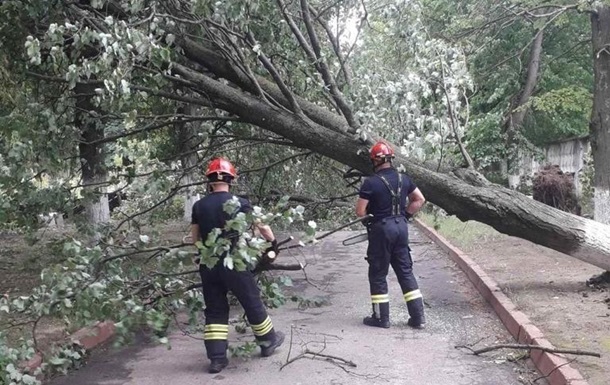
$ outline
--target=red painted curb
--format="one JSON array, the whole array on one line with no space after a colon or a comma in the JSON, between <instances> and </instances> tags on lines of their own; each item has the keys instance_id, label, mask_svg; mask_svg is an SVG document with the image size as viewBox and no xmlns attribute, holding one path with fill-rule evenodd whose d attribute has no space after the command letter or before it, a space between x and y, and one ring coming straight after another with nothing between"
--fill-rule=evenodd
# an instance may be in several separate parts
<instances>
[{"instance_id":1,"label":"red painted curb","mask_svg":"<svg viewBox=\"0 0 610 385\"><path fill-rule=\"evenodd\" d=\"M68 338L67 341L80 345L87 351L89 351L105 343L115 336L115 324L111 321L105 321L90 327L83 328L77 331ZM23 365L24 372L31 374L35 372L43 364L43 355L38 351L34 356Z\"/></svg>"},{"instance_id":2,"label":"red painted curb","mask_svg":"<svg viewBox=\"0 0 610 385\"><path fill-rule=\"evenodd\" d=\"M535 326L531 322L525 314L517 310L512 302L500 289L496 282L490 277L469 257L460 250L451 244L431 227L416 219L415 222L420 229L449 255L452 260L463 270L473 284L494 310L512 336L520 343L538 345L551 348L555 347L544 337L542 332ZM570 366L564 356L536 350L531 350L530 357L540 373L548 377L546 378L550 385L589 385L578 370Z\"/></svg>"}]
</instances>

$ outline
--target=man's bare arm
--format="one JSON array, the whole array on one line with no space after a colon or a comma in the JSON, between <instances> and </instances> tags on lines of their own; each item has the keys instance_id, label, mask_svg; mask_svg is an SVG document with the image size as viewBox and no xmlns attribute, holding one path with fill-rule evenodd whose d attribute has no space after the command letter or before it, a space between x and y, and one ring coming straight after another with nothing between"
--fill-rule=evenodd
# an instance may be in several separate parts
<instances>
[{"instance_id":1,"label":"man's bare arm","mask_svg":"<svg viewBox=\"0 0 610 385\"><path fill-rule=\"evenodd\" d=\"M260 223L258 223L254 225L258 231L263 238L267 241L271 242L276 239L275 238L274 234L270 226Z\"/></svg>"},{"instance_id":2,"label":"man's bare arm","mask_svg":"<svg viewBox=\"0 0 610 385\"><path fill-rule=\"evenodd\" d=\"M407 214L411 216L418 212L425 203L426 201L423 195L420 190L417 188L408 195L409 201L408 206L407 204L406 210Z\"/></svg>"},{"instance_id":3,"label":"man's bare arm","mask_svg":"<svg viewBox=\"0 0 610 385\"><path fill-rule=\"evenodd\" d=\"M191 241L193 244L200 240L199 225L197 224L192 224L191 227Z\"/></svg>"},{"instance_id":4,"label":"man's bare arm","mask_svg":"<svg viewBox=\"0 0 610 385\"><path fill-rule=\"evenodd\" d=\"M358 198L358 200L356 204L356 215L359 217L363 217L367 214L366 211L369 201L365 199L362 198Z\"/></svg>"}]
</instances>

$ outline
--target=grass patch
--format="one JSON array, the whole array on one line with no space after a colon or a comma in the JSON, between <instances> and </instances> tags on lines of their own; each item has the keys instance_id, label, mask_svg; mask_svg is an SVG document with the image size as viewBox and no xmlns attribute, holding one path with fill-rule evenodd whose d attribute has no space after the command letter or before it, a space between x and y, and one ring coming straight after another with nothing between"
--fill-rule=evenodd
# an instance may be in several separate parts
<instances>
[{"instance_id":1,"label":"grass patch","mask_svg":"<svg viewBox=\"0 0 610 385\"><path fill-rule=\"evenodd\" d=\"M465 251L470 250L478 245L492 240L502 235L491 227L485 224L475 221L471 221L463 222L454 216L435 215L432 213L419 213L418 218L427 225L432 227L451 242Z\"/></svg>"}]
</instances>

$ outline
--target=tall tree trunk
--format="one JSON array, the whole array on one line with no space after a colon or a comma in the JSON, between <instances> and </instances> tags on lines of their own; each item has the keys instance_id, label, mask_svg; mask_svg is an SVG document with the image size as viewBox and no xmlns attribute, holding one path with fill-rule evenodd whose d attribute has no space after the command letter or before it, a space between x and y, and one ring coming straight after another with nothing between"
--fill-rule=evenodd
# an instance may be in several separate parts
<instances>
[{"instance_id":1,"label":"tall tree trunk","mask_svg":"<svg viewBox=\"0 0 610 385\"><path fill-rule=\"evenodd\" d=\"M591 146L595 170L594 181L594 220L610 225L610 6L600 6L591 16L594 72L594 98L590 130Z\"/></svg>"},{"instance_id":2,"label":"tall tree trunk","mask_svg":"<svg viewBox=\"0 0 610 385\"><path fill-rule=\"evenodd\" d=\"M88 223L94 226L108 222L110 218L108 199L106 192L107 172L104 165L105 157L103 144L94 144L94 142L104 138L104 127L95 115L97 111L92 102L92 97L95 92L95 86L78 83L75 88L77 108L75 122L81 133L81 143L79 143L79 150L82 167L82 178L86 194L92 194L95 198L85 200L85 210Z\"/></svg>"},{"instance_id":3,"label":"tall tree trunk","mask_svg":"<svg viewBox=\"0 0 610 385\"><path fill-rule=\"evenodd\" d=\"M197 174L199 170L196 168L198 161L197 155L194 151L196 146L196 131L193 126L193 123L187 123L180 119L178 119L175 125L175 134L176 146L179 154L182 154L180 158L183 171L183 176L181 182L182 185L187 185L195 182ZM184 198L185 200L184 204L183 217L186 222L191 220L193 204L201 197L197 192L197 188L194 186L185 188ZM188 104L179 107L176 112L180 115L193 115L194 106Z\"/></svg>"},{"instance_id":4,"label":"tall tree trunk","mask_svg":"<svg viewBox=\"0 0 610 385\"><path fill-rule=\"evenodd\" d=\"M510 188L517 188L520 182L521 157L520 142L519 136L527 111L525 107L533 93L537 83L539 73L543 39L543 30L538 30L534 38L530 51L528 63L525 76L525 81L519 93L513 100L511 104L509 115L505 124L506 142L509 153L507 159L507 165L509 184Z\"/></svg>"}]
</instances>

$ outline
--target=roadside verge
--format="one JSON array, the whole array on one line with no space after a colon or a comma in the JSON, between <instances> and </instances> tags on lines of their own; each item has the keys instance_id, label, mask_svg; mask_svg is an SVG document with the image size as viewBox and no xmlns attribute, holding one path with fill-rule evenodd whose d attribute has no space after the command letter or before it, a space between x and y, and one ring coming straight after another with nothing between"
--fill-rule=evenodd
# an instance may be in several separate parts
<instances>
[{"instance_id":1,"label":"roadside verge","mask_svg":"<svg viewBox=\"0 0 610 385\"><path fill-rule=\"evenodd\" d=\"M555 348L545 337L542 332L529 319L524 313L516 309L514 304L501 290L497 283L490 277L469 257L456 247L452 245L436 231L416 218L415 222L421 231L439 245L461 269L485 299L492 307L507 329L518 343L543 346L547 348ZM550 385L589 385L578 370L570 366L568 360L562 355L535 350L531 350L530 358L540 373L545 376Z\"/></svg>"}]
</instances>

